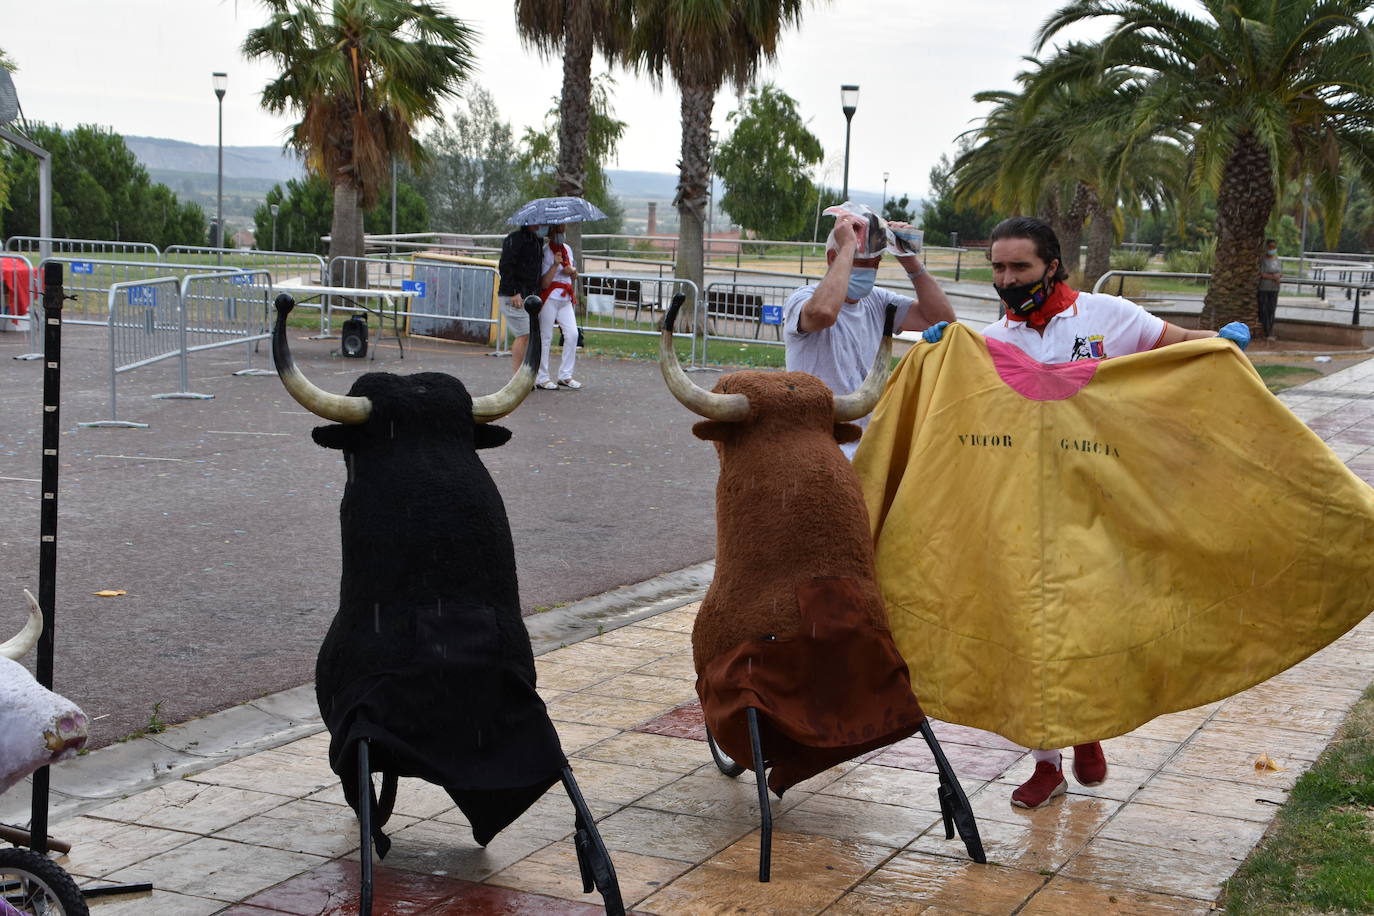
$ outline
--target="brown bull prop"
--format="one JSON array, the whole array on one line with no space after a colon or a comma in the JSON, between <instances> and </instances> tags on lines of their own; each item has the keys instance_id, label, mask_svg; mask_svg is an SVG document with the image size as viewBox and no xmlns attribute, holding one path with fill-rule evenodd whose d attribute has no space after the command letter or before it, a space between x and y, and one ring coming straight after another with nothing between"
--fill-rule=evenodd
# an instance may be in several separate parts
<instances>
[{"instance_id":1,"label":"brown bull prop","mask_svg":"<svg viewBox=\"0 0 1374 916\"><path fill-rule=\"evenodd\" d=\"M834 765L920 732L930 748L939 772L938 796L948 839L957 829L973 860L986 861L970 806L912 691L906 663L895 648L875 576L871 535L859 480L837 444L857 439L862 430L851 422L872 410L889 375L893 310L889 308L882 345L861 389L837 396L820 380L806 373L742 371L723 377L712 392L696 386L681 368L673 347L673 326L684 297L677 296L664 320L659 361L667 386L683 405L707 419L693 426L695 436L715 443L721 465L717 491L717 551L715 575L698 614L692 636L697 685L714 757L721 770L732 777L748 767L756 773L762 822L759 880L770 879L771 817L767 788L778 794Z\"/></svg>"}]
</instances>

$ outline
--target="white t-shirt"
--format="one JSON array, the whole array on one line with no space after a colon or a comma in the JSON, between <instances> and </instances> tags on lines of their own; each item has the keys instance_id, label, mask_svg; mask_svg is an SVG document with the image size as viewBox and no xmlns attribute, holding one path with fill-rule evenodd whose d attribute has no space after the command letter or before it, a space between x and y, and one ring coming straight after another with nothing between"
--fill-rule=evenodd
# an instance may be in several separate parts
<instances>
[{"instance_id":1,"label":"white t-shirt","mask_svg":"<svg viewBox=\"0 0 1374 916\"><path fill-rule=\"evenodd\" d=\"M1003 317L982 329L985 337L1013 344L1037 362L1054 364L1086 359L1120 356L1154 349L1163 334L1165 322L1129 300L1109 295L1080 292L1074 304L1051 318L1041 335L1025 323Z\"/></svg>"},{"instance_id":2,"label":"white t-shirt","mask_svg":"<svg viewBox=\"0 0 1374 916\"><path fill-rule=\"evenodd\" d=\"M541 268L541 275L546 274L555 263L555 255L547 243L543 249L543 258ZM573 278L571 274L567 273L560 260L560 266L553 276L551 283L566 283L573 286ZM556 288L550 293L549 300L568 300L572 298L565 289ZM567 255L570 264L572 261L572 250L565 244L561 246Z\"/></svg>"},{"instance_id":3,"label":"white t-shirt","mask_svg":"<svg viewBox=\"0 0 1374 916\"><path fill-rule=\"evenodd\" d=\"M901 327L914 300L877 287L858 302L844 304L833 326L813 332L800 331L798 325L803 306L814 294L817 286L805 286L791 294L784 305L786 370L807 372L819 378L837 394L848 394L860 388L871 367L881 341L886 309L890 302L897 306L893 329ZM842 448L850 459L858 446L857 442L844 444ZM868 420L866 416L855 422L865 427Z\"/></svg>"}]
</instances>

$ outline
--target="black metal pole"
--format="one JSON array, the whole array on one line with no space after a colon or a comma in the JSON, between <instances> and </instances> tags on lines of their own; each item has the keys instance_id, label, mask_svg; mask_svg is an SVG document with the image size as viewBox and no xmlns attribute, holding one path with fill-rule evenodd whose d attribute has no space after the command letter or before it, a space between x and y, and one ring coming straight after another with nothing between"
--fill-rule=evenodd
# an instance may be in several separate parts
<instances>
[{"instance_id":1,"label":"black metal pole","mask_svg":"<svg viewBox=\"0 0 1374 916\"><path fill-rule=\"evenodd\" d=\"M43 631L38 642L37 661L37 680L44 687L52 689L54 668L56 553L59 463L58 452L60 432L60 368L62 311L64 303L62 263L47 263L44 267L43 318L44 324L44 366L41 481L40 553L39 558L39 598L43 619ZM30 829L33 850L43 855L48 849L48 817L49 767L44 767L34 773Z\"/></svg>"}]
</instances>

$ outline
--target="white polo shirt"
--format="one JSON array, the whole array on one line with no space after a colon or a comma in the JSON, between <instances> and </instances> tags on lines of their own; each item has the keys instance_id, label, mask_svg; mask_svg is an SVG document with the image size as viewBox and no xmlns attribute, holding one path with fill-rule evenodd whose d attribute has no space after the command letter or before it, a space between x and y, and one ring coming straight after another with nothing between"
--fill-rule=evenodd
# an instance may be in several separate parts
<instances>
[{"instance_id":1,"label":"white polo shirt","mask_svg":"<svg viewBox=\"0 0 1374 916\"><path fill-rule=\"evenodd\" d=\"M1012 344L1038 362L1054 364L1078 360L1121 356L1153 349L1160 342L1166 322L1128 300L1110 295L1079 292L1074 304L1050 319L1042 336L1024 322L1003 318L988 325L982 332L986 337Z\"/></svg>"}]
</instances>

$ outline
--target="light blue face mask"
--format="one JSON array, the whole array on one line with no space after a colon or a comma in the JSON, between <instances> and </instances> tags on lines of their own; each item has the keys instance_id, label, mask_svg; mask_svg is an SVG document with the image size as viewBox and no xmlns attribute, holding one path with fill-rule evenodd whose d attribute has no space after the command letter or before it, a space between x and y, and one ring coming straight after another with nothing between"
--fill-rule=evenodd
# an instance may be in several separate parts
<instances>
[{"instance_id":1,"label":"light blue face mask","mask_svg":"<svg viewBox=\"0 0 1374 916\"><path fill-rule=\"evenodd\" d=\"M852 267L845 298L850 301L858 301L870 293L876 281L877 268Z\"/></svg>"},{"instance_id":2,"label":"light blue face mask","mask_svg":"<svg viewBox=\"0 0 1374 916\"><path fill-rule=\"evenodd\" d=\"M548 231L548 226L541 226L534 230L537 236L542 239L547 237Z\"/></svg>"}]
</instances>

